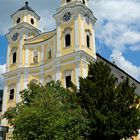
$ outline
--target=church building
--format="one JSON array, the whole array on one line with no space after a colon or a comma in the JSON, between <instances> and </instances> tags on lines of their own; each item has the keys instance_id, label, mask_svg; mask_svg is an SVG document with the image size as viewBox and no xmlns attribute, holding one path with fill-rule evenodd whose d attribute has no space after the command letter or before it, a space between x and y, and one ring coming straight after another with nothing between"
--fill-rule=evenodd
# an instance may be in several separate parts
<instances>
[{"instance_id":1,"label":"church building","mask_svg":"<svg viewBox=\"0 0 140 140\"><path fill-rule=\"evenodd\" d=\"M14 106L21 101L20 92L21 91L26 88L30 81L32 81L36 83L40 83L44 85L52 80L59 80L65 88L69 88L72 81L79 88L79 77L86 77L88 72L88 65L90 61L96 61L97 58L107 62L108 64L112 66L113 72L119 71L121 76L125 77L130 75L120 70L116 65L110 63L106 60L99 56L101 55L96 54L95 39L95 32L94 28L96 20L92 11L89 9L88 4L89 0L61 0L61 4L54 16L56 24L56 29L48 32L41 32L38 27L38 23L40 19L40 17L29 5L26 1L24 6L11 15L11 17L13 24L6 36L8 40L9 46L8 44L7 54L6 71L3 75L5 80L4 92L3 97L3 102L2 115L10 107ZM139 82L134 79L135 78L130 77L132 85L133 84L139 85ZM10 137L13 129L9 126L9 132L6 140L10 140ZM3 118L1 125L6 126L8 125L7 121Z\"/></svg>"}]
</instances>

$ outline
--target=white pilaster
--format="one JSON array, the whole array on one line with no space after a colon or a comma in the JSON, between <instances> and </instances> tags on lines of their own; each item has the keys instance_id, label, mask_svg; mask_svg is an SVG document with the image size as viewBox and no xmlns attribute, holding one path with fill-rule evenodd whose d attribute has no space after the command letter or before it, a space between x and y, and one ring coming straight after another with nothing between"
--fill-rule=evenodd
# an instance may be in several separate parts
<instances>
[{"instance_id":1,"label":"white pilaster","mask_svg":"<svg viewBox=\"0 0 140 140\"><path fill-rule=\"evenodd\" d=\"M92 32L93 44L93 52L95 60L97 57L96 56L96 52L95 39L95 28L94 30L95 25L92 25Z\"/></svg>"},{"instance_id":2,"label":"white pilaster","mask_svg":"<svg viewBox=\"0 0 140 140\"><path fill-rule=\"evenodd\" d=\"M56 57L60 57L61 55L61 34L60 21L58 21L57 24L57 52Z\"/></svg>"},{"instance_id":3,"label":"white pilaster","mask_svg":"<svg viewBox=\"0 0 140 140\"><path fill-rule=\"evenodd\" d=\"M76 83L77 89L79 89L79 85L80 87L79 82L79 78L81 75L80 61L80 57L78 55L76 59L77 61L75 65L76 65L75 71Z\"/></svg>"},{"instance_id":4,"label":"white pilaster","mask_svg":"<svg viewBox=\"0 0 140 140\"><path fill-rule=\"evenodd\" d=\"M74 24L75 38L75 51L78 51L79 49L79 31L78 20L78 16L77 14L74 18Z\"/></svg>"},{"instance_id":5,"label":"white pilaster","mask_svg":"<svg viewBox=\"0 0 140 140\"><path fill-rule=\"evenodd\" d=\"M56 37L55 35L53 42L54 40L54 49L53 47L54 51L54 56L56 59L56 46L57 48L56 43Z\"/></svg>"},{"instance_id":6,"label":"white pilaster","mask_svg":"<svg viewBox=\"0 0 140 140\"><path fill-rule=\"evenodd\" d=\"M85 34L84 23L84 19L82 17L81 24L81 35L82 43L82 47L86 46L85 45Z\"/></svg>"},{"instance_id":7,"label":"white pilaster","mask_svg":"<svg viewBox=\"0 0 140 140\"><path fill-rule=\"evenodd\" d=\"M8 86L6 81L5 80L4 92L3 93L3 97L2 110L2 116L7 110L7 104L9 97L8 90ZM8 122L6 119L2 119L1 122L1 126L7 126Z\"/></svg>"},{"instance_id":8,"label":"white pilaster","mask_svg":"<svg viewBox=\"0 0 140 140\"><path fill-rule=\"evenodd\" d=\"M61 81L61 68L60 61L59 61L57 62L56 63L56 75L55 80L58 81L58 80Z\"/></svg>"},{"instance_id":9,"label":"white pilaster","mask_svg":"<svg viewBox=\"0 0 140 140\"><path fill-rule=\"evenodd\" d=\"M22 42L22 37L20 37L20 41L19 54L18 56L19 58L18 68L20 68L22 64L22 51L23 47Z\"/></svg>"},{"instance_id":10,"label":"white pilaster","mask_svg":"<svg viewBox=\"0 0 140 140\"><path fill-rule=\"evenodd\" d=\"M26 14L24 17L24 22L28 21L27 20Z\"/></svg>"},{"instance_id":11,"label":"white pilaster","mask_svg":"<svg viewBox=\"0 0 140 140\"><path fill-rule=\"evenodd\" d=\"M16 94L16 103L19 103L21 101L20 94L20 84L21 76L19 76L17 77L17 81Z\"/></svg>"},{"instance_id":12,"label":"white pilaster","mask_svg":"<svg viewBox=\"0 0 140 140\"><path fill-rule=\"evenodd\" d=\"M41 57L41 64L44 64L44 46L42 46L42 50Z\"/></svg>"},{"instance_id":13,"label":"white pilaster","mask_svg":"<svg viewBox=\"0 0 140 140\"><path fill-rule=\"evenodd\" d=\"M7 108L7 101L9 97L8 94L8 86L6 82L5 83L3 95L3 99L2 108L2 114L4 114L6 112Z\"/></svg>"},{"instance_id":14,"label":"white pilaster","mask_svg":"<svg viewBox=\"0 0 140 140\"><path fill-rule=\"evenodd\" d=\"M24 84L23 89L27 89L28 87L27 88L28 82L28 76L24 76Z\"/></svg>"},{"instance_id":15,"label":"white pilaster","mask_svg":"<svg viewBox=\"0 0 140 140\"><path fill-rule=\"evenodd\" d=\"M28 87L27 86L29 82L28 80L29 76L29 72L28 69L24 71L24 82L23 89L27 89Z\"/></svg>"},{"instance_id":16,"label":"white pilaster","mask_svg":"<svg viewBox=\"0 0 140 140\"><path fill-rule=\"evenodd\" d=\"M10 71L9 70L10 60L10 54L11 48L10 50L10 45L8 45L7 52L7 57L6 68L6 72Z\"/></svg>"},{"instance_id":17,"label":"white pilaster","mask_svg":"<svg viewBox=\"0 0 140 140\"><path fill-rule=\"evenodd\" d=\"M44 68L42 67L40 67L40 82L43 86L44 84Z\"/></svg>"},{"instance_id":18,"label":"white pilaster","mask_svg":"<svg viewBox=\"0 0 140 140\"><path fill-rule=\"evenodd\" d=\"M29 61L29 49L26 48L25 53L25 67L28 67Z\"/></svg>"}]
</instances>

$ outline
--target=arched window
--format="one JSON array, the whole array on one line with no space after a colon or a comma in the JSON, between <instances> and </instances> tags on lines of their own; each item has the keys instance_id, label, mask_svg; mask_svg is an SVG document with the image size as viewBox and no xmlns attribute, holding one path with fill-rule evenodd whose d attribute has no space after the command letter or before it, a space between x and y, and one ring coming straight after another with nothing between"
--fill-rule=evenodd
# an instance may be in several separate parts
<instances>
[{"instance_id":1,"label":"arched window","mask_svg":"<svg viewBox=\"0 0 140 140\"><path fill-rule=\"evenodd\" d=\"M15 51L13 54L13 63L16 63L17 53Z\"/></svg>"},{"instance_id":2,"label":"arched window","mask_svg":"<svg viewBox=\"0 0 140 140\"><path fill-rule=\"evenodd\" d=\"M34 20L35 19L31 18L31 24L34 24Z\"/></svg>"},{"instance_id":3,"label":"arched window","mask_svg":"<svg viewBox=\"0 0 140 140\"><path fill-rule=\"evenodd\" d=\"M20 23L20 18L18 18L16 22L19 23Z\"/></svg>"},{"instance_id":4,"label":"arched window","mask_svg":"<svg viewBox=\"0 0 140 140\"><path fill-rule=\"evenodd\" d=\"M65 43L66 47L70 46L71 44L71 35L70 34L66 34L65 39Z\"/></svg>"},{"instance_id":5,"label":"arched window","mask_svg":"<svg viewBox=\"0 0 140 140\"><path fill-rule=\"evenodd\" d=\"M48 51L48 59L52 58L52 52L50 48Z\"/></svg>"},{"instance_id":6,"label":"arched window","mask_svg":"<svg viewBox=\"0 0 140 140\"><path fill-rule=\"evenodd\" d=\"M9 100L13 100L14 98L14 89L11 89L10 92L9 96Z\"/></svg>"},{"instance_id":7,"label":"arched window","mask_svg":"<svg viewBox=\"0 0 140 140\"><path fill-rule=\"evenodd\" d=\"M36 50L34 51L33 52L33 61L34 63L38 63L38 51Z\"/></svg>"},{"instance_id":8,"label":"arched window","mask_svg":"<svg viewBox=\"0 0 140 140\"><path fill-rule=\"evenodd\" d=\"M71 0L66 0L68 4Z\"/></svg>"},{"instance_id":9,"label":"arched window","mask_svg":"<svg viewBox=\"0 0 140 140\"><path fill-rule=\"evenodd\" d=\"M88 34L86 37L87 45L87 47L90 48L90 36Z\"/></svg>"}]
</instances>

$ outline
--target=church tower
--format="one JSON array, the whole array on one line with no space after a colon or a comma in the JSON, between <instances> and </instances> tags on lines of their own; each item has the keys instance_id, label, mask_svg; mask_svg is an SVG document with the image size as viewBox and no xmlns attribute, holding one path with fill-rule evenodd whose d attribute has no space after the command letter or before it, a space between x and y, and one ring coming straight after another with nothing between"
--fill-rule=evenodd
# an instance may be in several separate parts
<instances>
[{"instance_id":1,"label":"church tower","mask_svg":"<svg viewBox=\"0 0 140 140\"><path fill-rule=\"evenodd\" d=\"M21 101L20 95L19 92L24 89L27 85L28 84L24 85L23 83L27 83L26 78L26 69L25 71L23 70L26 65L26 57L27 52L24 47L25 39L27 39L31 38L40 34L40 30L38 28L38 22L40 19L40 18L30 6L29 8L28 2L25 2L25 5L13 14L11 16L13 23L12 27L9 29L9 33L6 36L8 41L7 56L6 69L6 73L3 75L5 79L4 94L3 101L3 106L2 113L3 113L10 107L15 106L15 104ZM2 121L2 125L6 125L8 123L7 122L4 118Z\"/></svg>"},{"instance_id":2,"label":"church tower","mask_svg":"<svg viewBox=\"0 0 140 140\"><path fill-rule=\"evenodd\" d=\"M89 0L61 0L61 6L57 9L57 13L54 15L55 21L56 19L57 33L57 57L59 57L67 54L67 52L70 53L70 52L82 50L90 55L95 58L96 58L95 42L94 29L94 25L96 21L96 19L93 14L92 11L88 8L88 4Z\"/></svg>"},{"instance_id":3,"label":"church tower","mask_svg":"<svg viewBox=\"0 0 140 140\"><path fill-rule=\"evenodd\" d=\"M38 27L38 22L40 18L31 7L28 6L28 2L25 2L25 6L24 6L18 10L13 14L11 16L13 22L13 26L9 29L9 33L6 36L8 40L9 46L8 45L7 58L7 65L6 70L7 72L16 69L17 67L19 68L23 66L24 64L23 59L24 53L23 49L24 39L30 38L35 36L39 34L41 32L37 29Z\"/></svg>"}]
</instances>

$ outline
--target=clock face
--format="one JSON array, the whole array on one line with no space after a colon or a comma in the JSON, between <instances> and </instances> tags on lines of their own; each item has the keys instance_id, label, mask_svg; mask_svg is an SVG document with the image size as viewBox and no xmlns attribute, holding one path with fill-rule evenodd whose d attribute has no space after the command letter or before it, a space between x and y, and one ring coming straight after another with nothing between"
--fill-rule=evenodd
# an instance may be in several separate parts
<instances>
[{"instance_id":1,"label":"clock face","mask_svg":"<svg viewBox=\"0 0 140 140\"><path fill-rule=\"evenodd\" d=\"M19 35L18 33L15 33L12 38L12 41L16 41Z\"/></svg>"},{"instance_id":2,"label":"clock face","mask_svg":"<svg viewBox=\"0 0 140 140\"><path fill-rule=\"evenodd\" d=\"M69 21L71 17L71 13L70 12L66 12L64 15L62 20L65 22Z\"/></svg>"}]
</instances>

